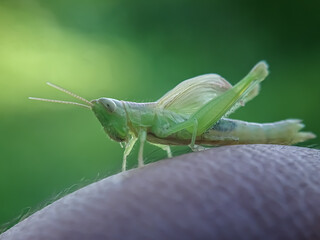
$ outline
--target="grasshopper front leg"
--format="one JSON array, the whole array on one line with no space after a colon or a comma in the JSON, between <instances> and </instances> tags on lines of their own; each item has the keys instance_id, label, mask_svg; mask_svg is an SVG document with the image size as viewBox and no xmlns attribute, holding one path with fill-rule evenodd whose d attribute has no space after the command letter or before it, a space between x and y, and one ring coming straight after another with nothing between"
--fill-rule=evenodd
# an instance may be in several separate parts
<instances>
[{"instance_id":1,"label":"grasshopper front leg","mask_svg":"<svg viewBox=\"0 0 320 240\"><path fill-rule=\"evenodd\" d=\"M125 148L123 156L122 171L126 171L127 156L129 155L133 147L137 140L137 138L133 135L131 135L131 137L128 141L125 146Z\"/></svg>"},{"instance_id":2,"label":"grasshopper front leg","mask_svg":"<svg viewBox=\"0 0 320 240\"><path fill-rule=\"evenodd\" d=\"M143 150L146 139L146 130L144 129L140 129L138 138L132 134L131 137L126 144L123 156L122 171L126 171L126 167L127 157L130 153L131 152L133 147L139 137L140 143L138 158L138 167L142 167L144 165L143 158Z\"/></svg>"},{"instance_id":3,"label":"grasshopper front leg","mask_svg":"<svg viewBox=\"0 0 320 240\"><path fill-rule=\"evenodd\" d=\"M191 134L192 134L190 147L194 147L196 137L204 133L208 129L212 126L232 108L237 102L246 97L249 92L258 84L265 79L268 74L267 66L265 62L259 62L242 80L233 87L219 96L211 100L206 104L195 112L189 119L185 121L172 126L166 129L160 126L158 127L157 132L160 132L159 137L165 137L183 130L187 130Z\"/></svg>"}]
</instances>

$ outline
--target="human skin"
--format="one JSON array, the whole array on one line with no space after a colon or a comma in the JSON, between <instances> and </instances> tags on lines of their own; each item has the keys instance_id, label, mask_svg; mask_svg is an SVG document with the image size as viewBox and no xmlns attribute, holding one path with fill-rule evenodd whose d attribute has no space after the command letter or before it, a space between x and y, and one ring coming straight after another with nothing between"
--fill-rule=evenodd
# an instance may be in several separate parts
<instances>
[{"instance_id":1,"label":"human skin","mask_svg":"<svg viewBox=\"0 0 320 240\"><path fill-rule=\"evenodd\" d=\"M205 151L187 154L149 164L144 167L120 173L89 185L64 197L30 216L1 235L0 240L19 239L29 240L78 239L149 239L153 240L176 239L320 239L320 150L290 146L268 145L238 145L221 147Z\"/></svg>"}]
</instances>

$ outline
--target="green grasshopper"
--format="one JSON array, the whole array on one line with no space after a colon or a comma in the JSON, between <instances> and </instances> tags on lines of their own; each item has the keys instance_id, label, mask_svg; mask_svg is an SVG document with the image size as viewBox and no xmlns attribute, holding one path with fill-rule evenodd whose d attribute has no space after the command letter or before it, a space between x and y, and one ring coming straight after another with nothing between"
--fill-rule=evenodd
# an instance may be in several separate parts
<instances>
[{"instance_id":1,"label":"green grasshopper","mask_svg":"<svg viewBox=\"0 0 320 240\"><path fill-rule=\"evenodd\" d=\"M304 126L299 119L290 119L272 123L260 124L225 118L230 114L253 98L258 95L261 83L268 74L268 65L262 60L239 82L233 86L218 74L206 74L183 81L156 102L140 103L118 100L105 97L89 101L58 86L48 83L48 85L68 94L86 103L82 104L74 102L29 97L29 99L75 105L91 109L102 125L109 138L126 145L123 156L122 170L126 171L126 160L138 138L140 142L138 157L138 167L143 166L143 150L145 142L147 141L167 151L168 157L171 157L170 145L189 145L193 151L199 151L207 148L201 146L219 146L223 145L264 143L289 145L308 140L316 137L312 132L299 132Z\"/></svg>"}]
</instances>

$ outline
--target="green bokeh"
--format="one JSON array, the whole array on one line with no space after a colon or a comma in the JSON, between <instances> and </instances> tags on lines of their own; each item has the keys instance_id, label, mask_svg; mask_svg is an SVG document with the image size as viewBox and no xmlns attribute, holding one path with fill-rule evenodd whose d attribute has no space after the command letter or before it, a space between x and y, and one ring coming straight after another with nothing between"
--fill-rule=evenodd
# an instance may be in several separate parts
<instances>
[{"instance_id":1,"label":"green bokeh","mask_svg":"<svg viewBox=\"0 0 320 240\"><path fill-rule=\"evenodd\" d=\"M264 59L269 63L271 74L263 84L260 96L231 117L249 121L268 122L290 118L299 118L304 120L308 130L320 135L319 117L320 89L319 69L320 65L320 24L317 1L310 3L299 1L195 1L191 0L137 1L126 0L114 1L89 1L1 0L0 5L0 94L0 225L9 226L17 219L44 206L64 194L96 180L120 171L123 148L108 139L92 113L85 109L70 106L28 101L28 96L70 100L69 97L46 86L45 81L51 81L91 100L103 96L140 102L156 100L184 79L211 72L218 73L234 84L242 78L257 61ZM162 151L148 146L145 154L148 162L166 157ZM129 166L136 166L136 150L129 158ZM186 149L176 148L175 155L183 153ZM320 140L316 139L306 145L318 144Z\"/></svg>"}]
</instances>

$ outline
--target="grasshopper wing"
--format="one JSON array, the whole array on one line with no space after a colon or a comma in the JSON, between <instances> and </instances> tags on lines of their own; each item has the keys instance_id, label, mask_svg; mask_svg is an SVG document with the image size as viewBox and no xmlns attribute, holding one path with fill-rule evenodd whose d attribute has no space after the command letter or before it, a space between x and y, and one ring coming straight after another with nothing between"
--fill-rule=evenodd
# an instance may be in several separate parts
<instances>
[{"instance_id":1,"label":"grasshopper wing","mask_svg":"<svg viewBox=\"0 0 320 240\"><path fill-rule=\"evenodd\" d=\"M232 85L226 80L217 74L206 74L183 81L157 101L157 104L160 109L165 109L184 114L188 115L192 115L194 113L212 99L217 97L226 91L232 88ZM259 90L259 85L258 85L243 97L241 101L232 108L228 113L234 112L237 108L244 105L244 103L250 100L258 94Z\"/></svg>"},{"instance_id":2,"label":"grasshopper wing","mask_svg":"<svg viewBox=\"0 0 320 240\"><path fill-rule=\"evenodd\" d=\"M157 101L157 105L161 108L170 110L176 112L190 115L196 111L212 99L220 95L228 89L232 88L231 84L220 76L216 74L207 74L199 76L183 81Z\"/></svg>"}]
</instances>

